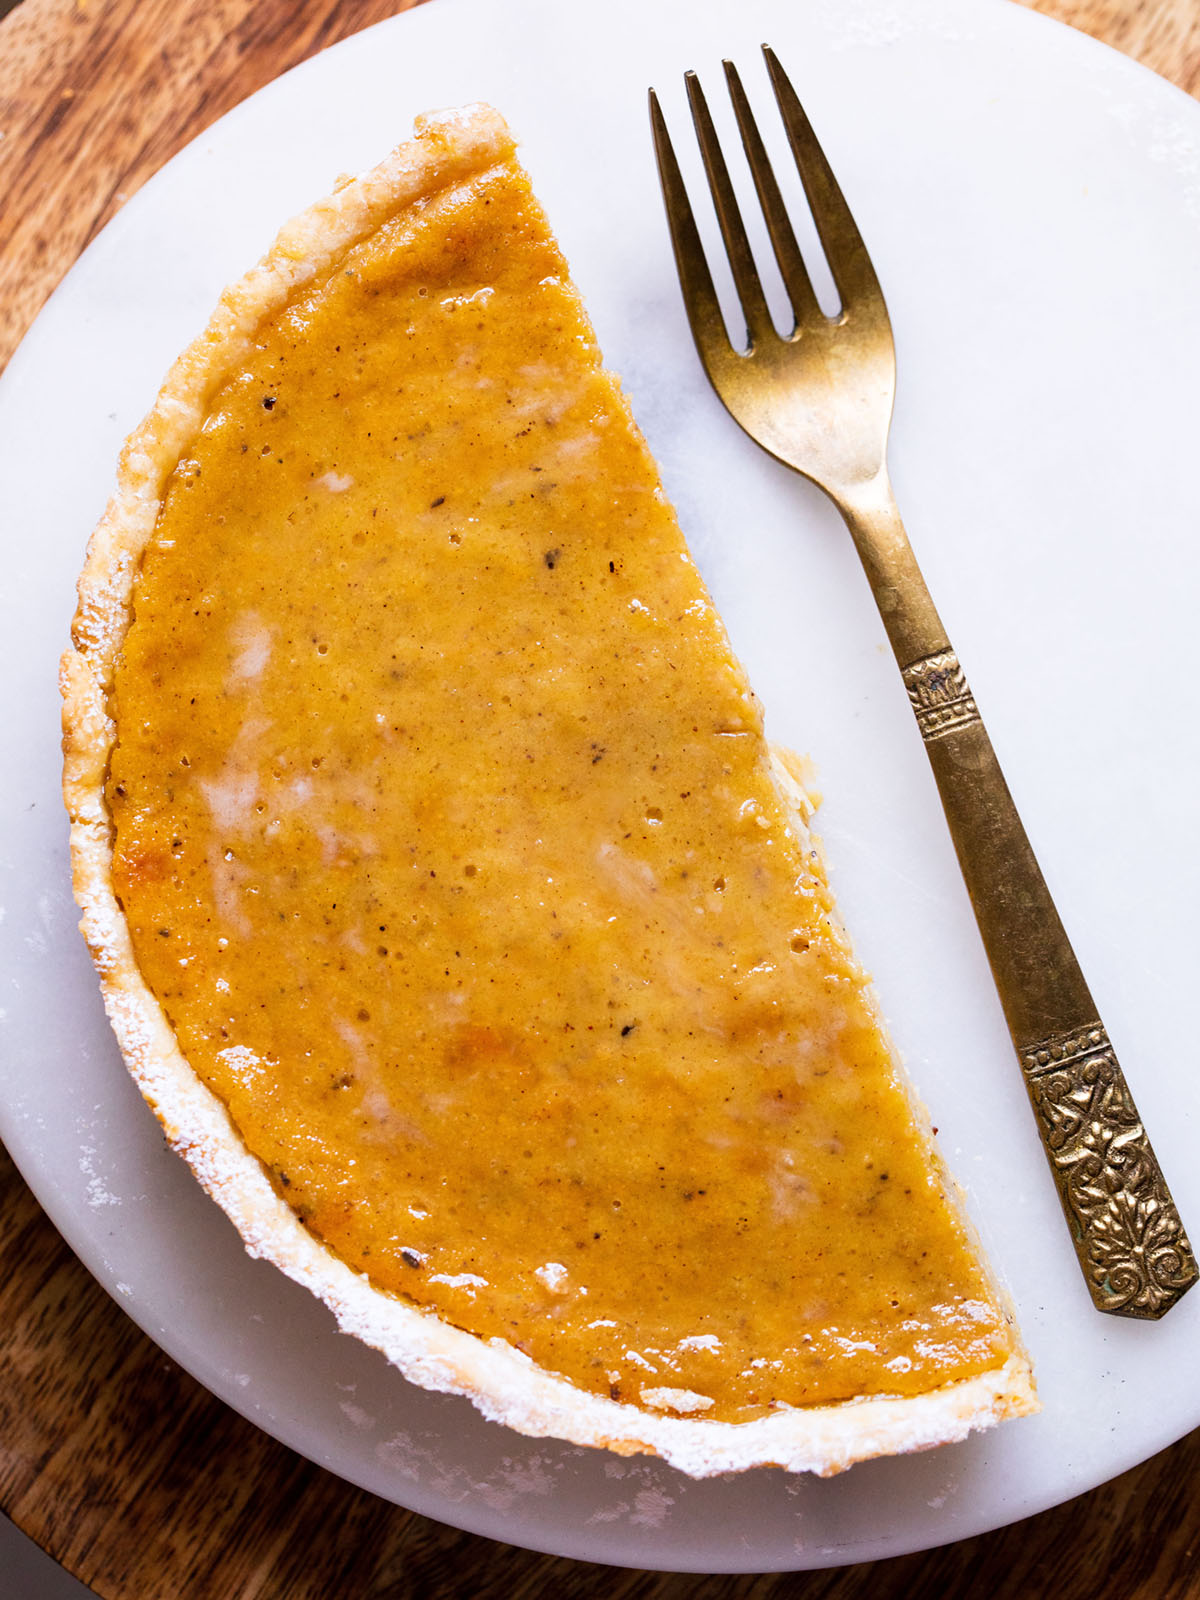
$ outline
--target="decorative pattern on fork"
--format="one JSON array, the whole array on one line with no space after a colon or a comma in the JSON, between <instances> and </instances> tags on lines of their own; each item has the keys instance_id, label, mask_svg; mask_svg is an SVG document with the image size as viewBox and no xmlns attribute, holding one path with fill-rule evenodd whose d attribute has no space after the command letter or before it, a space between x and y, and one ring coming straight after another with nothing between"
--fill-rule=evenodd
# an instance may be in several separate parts
<instances>
[{"instance_id":1,"label":"decorative pattern on fork","mask_svg":"<svg viewBox=\"0 0 1200 1600\"><path fill-rule=\"evenodd\" d=\"M726 78L746 157L795 324L786 336L776 330L714 125L695 73L685 78L697 138L746 329L746 348L736 350L729 337L696 222L656 95L650 96L654 141L679 278L694 340L707 376L731 415L758 444L822 489L837 505L856 544L918 722L1085 1281L1098 1310L1142 1318L1159 1318L1196 1282L1200 1272L1172 1197L1012 800L973 695L913 555L891 490L886 459L896 371L892 329L881 289L858 228L798 98L772 50L763 46L771 84L841 306L831 317L820 306L738 72L726 61ZM1082 1052L1062 1042L1096 1041Z\"/></svg>"},{"instance_id":2,"label":"decorative pattern on fork","mask_svg":"<svg viewBox=\"0 0 1200 1600\"><path fill-rule=\"evenodd\" d=\"M958 658L952 650L944 650L903 667L902 676L921 734L926 741L949 733L966 722L978 719L980 714Z\"/></svg>"}]
</instances>

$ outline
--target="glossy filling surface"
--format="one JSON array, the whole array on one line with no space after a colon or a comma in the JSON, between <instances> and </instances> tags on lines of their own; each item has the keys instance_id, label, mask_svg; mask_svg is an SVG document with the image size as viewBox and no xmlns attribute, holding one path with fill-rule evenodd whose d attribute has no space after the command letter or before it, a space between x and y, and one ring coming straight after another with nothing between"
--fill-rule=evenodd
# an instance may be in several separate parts
<instances>
[{"instance_id":1,"label":"glossy filling surface","mask_svg":"<svg viewBox=\"0 0 1200 1600\"><path fill-rule=\"evenodd\" d=\"M106 792L115 825L115 881L141 967L192 1063L308 1228L373 1281L484 1337L501 1337L583 1388L662 1411L730 1420L863 1394L920 1392L1000 1365L1015 1345L896 1076L862 977L835 926L821 868L773 783L756 705L523 176L507 161L397 216L262 328L243 372L219 394L191 455L175 471L139 580L110 705L118 733Z\"/></svg>"}]
</instances>

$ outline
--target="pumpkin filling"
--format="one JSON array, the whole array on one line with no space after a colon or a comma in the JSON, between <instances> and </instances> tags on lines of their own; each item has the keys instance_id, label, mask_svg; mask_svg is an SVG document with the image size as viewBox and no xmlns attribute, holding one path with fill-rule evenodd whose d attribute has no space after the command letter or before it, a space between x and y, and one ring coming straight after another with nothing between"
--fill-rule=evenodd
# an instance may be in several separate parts
<instances>
[{"instance_id":1,"label":"pumpkin filling","mask_svg":"<svg viewBox=\"0 0 1200 1600\"><path fill-rule=\"evenodd\" d=\"M307 1228L374 1283L484 1338L504 1339L583 1389L659 1410L731 1421L868 1394L915 1394L998 1367L1017 1347L892 1062L865 980L836 925L820 859L773 777L759 712L521 169L505 159L388 222L260 327L243 370L219 392L189 456L176 469L142 565L109 706L118 732L106 789L115 831L115 883L142 970L192 1064Z\"/></svg>"}]
</instances>

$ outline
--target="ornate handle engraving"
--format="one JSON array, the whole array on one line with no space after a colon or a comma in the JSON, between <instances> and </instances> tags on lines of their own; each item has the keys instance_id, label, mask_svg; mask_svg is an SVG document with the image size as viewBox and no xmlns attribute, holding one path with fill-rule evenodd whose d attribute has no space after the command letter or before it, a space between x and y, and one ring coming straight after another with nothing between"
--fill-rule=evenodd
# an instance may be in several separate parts
<instances>
[{"instance_id":1,"label":"ornate handle engraving","mask_svg":"<svg viewBox=\"0 0 1200 1600\"><path fill-rule=\"evenodd\" d=\"M1160 1318L1200 1276L1186 1233L1105 1030L1099 1019L994 757L978 708L956 654L948 645L902 667L902 675L937 781L1024 1073L1042 1139L1091 1298L1100 1311L1147 1319ZM1041 1027L1056 1028L1051 1036L1031 1045ZM1068 1031L1060 1029L1071 1017L1088 1019Z\"/></svg>"},{"instance_id":2,"label":"ornate handle engraving","mask_svg":"<svg viewBox=\"0 0 1200 1600\"><path fill-rule=\"evenodd\" d=\"M902 670L902 676L923 738L928 741L954 731L969 722L978 720L980 715L959 660L953 650L947 649L913 662Z\"/></svg>"},{"instance_id":3,"label":"ornate handle engraving","mask_svg":"<svg viewBox=\"0 0 1200 1600\"><path fill-rule=\"evenodd\" d=\"M1149 1319L1161 1317L1200 1277L1194 1255L1104 1027L1017 810L966 676L942 624L907 539L885 471L866 483L830 488L856 544L913 709L1036 1117L1038 1127L1092 1300L1099 1311Z\"/></svg>"},{"instance_id":4,"label":"ornate handle engraving","mask_svg":"<svg viewBox=\"0 0 1200 1600\"><path fill-rule=\"evenodd\" d=\"M1197 1263L1104 1027L1099 1020L1021 1051L1022 1065L1079 1258L1094 1302L1100 1310L1141 1318L1159 1318L1198 1278Z\"/></svg>"}]
</instances>

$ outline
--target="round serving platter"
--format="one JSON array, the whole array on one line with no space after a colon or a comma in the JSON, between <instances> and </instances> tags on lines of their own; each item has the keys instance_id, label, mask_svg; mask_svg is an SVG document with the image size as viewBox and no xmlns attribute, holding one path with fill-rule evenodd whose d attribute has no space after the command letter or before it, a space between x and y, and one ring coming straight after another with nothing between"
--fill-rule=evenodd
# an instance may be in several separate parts
<instances>
[{"instance_id":1,"label":"round serving platter","mask_svg":"<svg viewBox=\"0 0 1200 1600\"><path fill-rule=\"evenodd\" d=\"M1002 0L745 0L733 16L719 0L611 0L601 17L543 0L440 0L348 40L267 87L181 153L125 207L68 275L0 380L0 520L9 533L1 633L15 761L1 777L4 943L0 1133L42 1204L96 1277L172 1356L237 1409L310 1458L396 1503L508 1542L589 1560L689 1571L770 1571L863 1561L960 1538L1044 1509L1118 1473L1200 1423L1200 1296L1155 1326L1097 1316L1082 1285L905 697L844 529L817 493L750 445L707 392L686 333L649 145L644 93L657 86L682 146L687 140L681 73L695 66L717 92L721 56L736 57L769 123L759 43L772 42L799 88L865 233L891 308L901 368L891 464L905 518L1185 1218L1200 1227L1200 1089L1183 1051L1200 943L1192 910L1200 885L1191 834L1197 775L1196 545L1200 489L1190 465L1200 319L1193 278L1200 223L1200 107L1116 53ZM842 909L993 1260L1012 1294L1040 1376L1042 1415L916 1458L868 1463L826 1482L765 1471L697 1484L658 1464L525 1439L482 1420L466 1402L413 1389L270 1266L255 1262L164 1141L119 1061L75 921L60 800L56 673L86 539L109 493L119 443L148 407L167 366L285 218L406 136L418 111L481 98L510 121L614 367L623 375L702 568L766 708L771 736L813 755L827 799L819 817Z\"/></svg>"}]
</instances>

